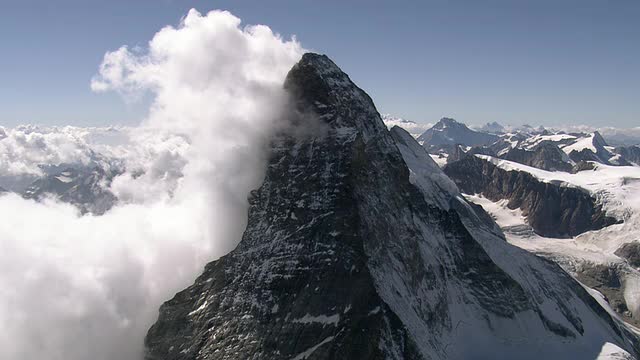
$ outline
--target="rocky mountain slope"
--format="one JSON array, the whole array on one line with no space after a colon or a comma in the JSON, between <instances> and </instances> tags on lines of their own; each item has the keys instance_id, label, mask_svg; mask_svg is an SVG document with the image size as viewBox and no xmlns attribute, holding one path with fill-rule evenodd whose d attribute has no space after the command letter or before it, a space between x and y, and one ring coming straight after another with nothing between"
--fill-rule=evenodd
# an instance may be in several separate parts
<instances>
[{"instance_id":1,"label":"rocky mountain slope","mask_svg":"<svg viewBox=\"0 0 640 360\"><path fill-rule=\"evenodd\" d=\"M69 167L57 172L52 171L42 177L37 179L22 192L23 197L30 199L40 200L46 197L54 197L64 202L72 204L78 207L82 213L91 213L97 215L102 215L117 203L117 199L108 188L111 181L117 173L110 169L106 170L99 166L92 167Z\"/></svg>"},{"instance_id":2,"label":"rocky mountain slope","mask_svg":"<svg viewBox=\"0 0 640 360\"><path fill-rule=\"evenodd\" d=\"M544 141L538 144L531 150L519 148L510 148L501 158L537 168L552 171L561 171L570 172L573 168L570 159L559 147L552 143Z\"/></svg>"},{"instance_id":3,"label":"rocky mountain slope","mask_svg":"<svg viewBox=\"0 0 640 360\"><path fill-rule=\"evenodd\" d=\"M612 159L614 155L607 148L608 146L603 137L597 131L593 133L578 139L574 142L563 147L564 152L575 162L584 161L593 161L605 164L624 165L628 165L627 162L620 158Z\"/></svg>"},{"instance_id":4,"label":"rocky mountain slope","mask_svg":"<svg viewBox=\"0 0 640 360\"><path fill-rule=\"evenodd\" d=\"M458 144L471 147L478 146L489 145L498 140L498 136L489 133L479 132L469 129L466 125L450 118L442 118L439 122L419 136L417 140L429 151L433 152L449 148Z\"/></svg>"},{"instance_id":5,"label":"rocky mountain slope","mask_svg":"<svg viewBox=\"0 0 640 360\"><path fill-rule=\"evenodd\" d=\"M159 317L146 337L147 359L483 359L596 358L603 352L627 357L640 351L636 337L604 309L586 290L554 264L508 244L497 226L481 208L465 201L455 186L408 133L396 128L388 132L369 97L325 56L307 53L288 75L285 85L296 100L301 116L298 127L320 129L313 133L281 134L273 140L267 172L262 186L251 194L248 225L240 244L231 253L207 265L202 275L189 287L161 306Z\"/></svg>"},{"instance_id":6,"label":"rocky mountain slope","mask_svg":"<svg viewBox=\"0 0 640 360\"><path fill-rule=\"evenodd\" d=\"M615 148L615 154L619 154L631 164L638 166L640 166L640 146L634 145L636 146L623 146Z\"/></svg>"},{"instance_id":7,"label":"rocky mountain slope","mask_svg":"<svg viewBox=\"0 0 640 360\"><path fill-rule=\"evenodd\" d=\"M558 183L540 181L530 174L524 171L509 171L501 168L486 159L475 156L468 156L460 160L446 165L444 171L465 194L480 194L493 201L506 199L509 209L520 208L533 230L540 235L551 237L565 237L574 236L589 230L599 229L617 222L615 218L606 215L602 208L588 192L576 187L568 187Z\"/></svg>"}]
</instances>

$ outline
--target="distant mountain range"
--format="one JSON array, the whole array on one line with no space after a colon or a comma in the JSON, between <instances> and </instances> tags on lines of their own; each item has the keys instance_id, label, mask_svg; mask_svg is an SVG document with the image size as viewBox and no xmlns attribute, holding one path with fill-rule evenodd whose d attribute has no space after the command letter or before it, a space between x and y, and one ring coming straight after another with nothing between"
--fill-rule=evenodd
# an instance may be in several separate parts
<instances>
[{"instance_id":1,"label":"distant mountain range","mask_svg":"<svg viewBox=\"0 0 640 360\"><path fill-rule=\"evenodd\" d=\"M457 160L461 153L483 154L516 161L542 169L571 171L574 166L584 166L583 162L592 161L608 165L627 165L640 164L640 146L610 146L599 132L568 132L525 125L516 127L504 126L496 122L488 123L474 130L462 123L450 118L442 118L440 121L416 137L429 153L441 160L453 156L450 160ZM396 125L401 127L406 126L416 129L415 123L406 120L396 121Z\"/></svg>"},{"instance_id":2,"label":"distant mountain range","mask_svg":"<svg viewBox=\"0 0 640 360\"><path fill-rule=\"evenodd\" d=\"M444 118L416 138L470 201L482 205L502 226L509 241L555 261L581 281L601 293L616 313L626 321L640 326L640 301L636 300L635 289L640 286L640 275L636 270L640 264L640 160L640 145L611 146L599 131L590 129L567 131L528 126L504 126L494 121L473 129L450 118ZM620 132L605 128L614 140L620 138ZM559 238L573 238L570 247ZM635 139L633 128L625 139Z\"/></svg>"},{"instance_id":3,"label":"distant mountain range","mask_svg":"<svg viewBox=\"0 0 640 360\"><path fill-rule=\"evenodd\" d=\"M571 126L571 125L546 128L542 126L535 127L527 124L514 126L515 125L505 125L494 121L479 126L475 125L469 125L468 128L474 131L479 132L497 135L519 133L540 133L546 130L553 133L563 132L566 133L588 133L599 132L608 144L612 146L627 146L640 145L640 127L628 128L582 126ZM416 138L432 127L434 123L422 123L409 120L394 116L390 114L382 114L383 120L388 127L398 126L403 128Z\"/></svg>"}]
</instances>

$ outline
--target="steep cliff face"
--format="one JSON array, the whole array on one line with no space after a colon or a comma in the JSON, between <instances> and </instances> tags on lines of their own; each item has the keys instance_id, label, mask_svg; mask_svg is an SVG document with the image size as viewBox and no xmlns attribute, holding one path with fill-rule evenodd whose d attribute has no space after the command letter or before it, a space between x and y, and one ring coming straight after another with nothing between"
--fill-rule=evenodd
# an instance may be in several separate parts
<instances>
[{"instance_id":1,"label":"steep cliff face","mask_svg":"<svg viewBox=\"0 0 640 360\"><path fill-rule=\"evenodd\" d=\"M462 145L456 145L454 149L450 150L449 154L447 158L447 163L451 163L462 159L466 157L473 156L477 154L481 155L496 156L496 152L490 147L485 146L481 146L473 147L467 150L463 149Z\"/></svg>"},{"instance_id":2,"label":"steep cliff face","mask_svg":"<svg viewBox=\"0 0 640 360\"><path fill-rule=\"evenodd\" d=\"M634 145L635 146L618 147L614 150L618 154L629 163L634 164L640 167L640 146Z\"/></svg>"},{"instance_id":3,"label":"steep cliff face","mask_svg":"<svg viewBox=\"0 0 640 360\"><path fill-rule=\"evenodd\" d=\"M263 186L251 194L248 226L238 247L229 254L207 265L202 275L189 287L161 306L159 318L146 336L147 359L481 359L596 358L605 343L614 343L635 354L638 341L590 297L581 286L552 263L509 245L496 225L481 208L467 203L456 188L412 137L398 127L387 131L370 98L326 57L307 53L288 75L285 86L293 93L299 112L317 116L302 116L296 126L320 129L311 133L275 137ZM319 121L322 126L308 124L304 121Z\"/></svg>"},{"instance_id":4,"label":"steep cliff face","mask_svg":"<svg viewBox=\"0 0 640 360\"><path fill-rule=\"evenodd\" d=\"M570 172L572 169L572 165L568 156L554 144L549 142L542 142L532 150L528 150L519 148L513 148L503 155L501 158L545 170L552 171L563 171Z\"/></svg>"},{"instance_id":5,"label":"steep cliff face","mask_svg":"<svg viewBox=\"0 0 640 360\"><path fill-rule=\"evenodd\" d=\"M617 222L616 218L608 217L597 203L587 192L575 187L567 187L557 183L542 182L526 172L504 170L487 161L474 156L469 156L457 162L447 164L444 171L457 185L464 192L470 194L481 194L494 202L506 198L509 202L508 207L512 209L518 208L522 209L523 214L536 233L549 237L563 237L574 236L589 230L599 229Z\"/></svg>"}]
</instances>

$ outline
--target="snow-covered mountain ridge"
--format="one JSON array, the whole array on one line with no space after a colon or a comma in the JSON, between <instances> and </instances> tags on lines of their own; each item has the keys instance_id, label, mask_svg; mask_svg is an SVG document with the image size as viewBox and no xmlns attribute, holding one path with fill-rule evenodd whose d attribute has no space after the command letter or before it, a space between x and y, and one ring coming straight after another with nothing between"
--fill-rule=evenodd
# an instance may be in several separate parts
<instances>
[{"instance_id":1,"label":"snow-covered mountain ridge","mask_svg":"<svg viewBox=\"0 0 640 360\"><path fill-rule=\"evenodd\" d=\"M504 126L496 122L488 123L480 127L474 126L468 127L464 124L449 118L444 118L418 136L416 123L386 114L382 116L389 128L396 125L405 129L419 140L442 166L446 161L447 157L458 151L456 147L461 146L464 152L495 156L519 162L528 161L527 164L549 170L557 170L568 171L582 161L593 161L613 165L640 165L640 128L626 129L618 129L609 127L601 128L578 126L556 129L525 125L519 126ZM521 160L541 157L536 152L541 146L553 153L555 148L566 155L561 155L563 164L556 161L554 165L546 166L539 160ZM610 146L605 139L609 139L614 146ZM518 155L508 157L509 152Z\"/></svg>"}]
</instances>

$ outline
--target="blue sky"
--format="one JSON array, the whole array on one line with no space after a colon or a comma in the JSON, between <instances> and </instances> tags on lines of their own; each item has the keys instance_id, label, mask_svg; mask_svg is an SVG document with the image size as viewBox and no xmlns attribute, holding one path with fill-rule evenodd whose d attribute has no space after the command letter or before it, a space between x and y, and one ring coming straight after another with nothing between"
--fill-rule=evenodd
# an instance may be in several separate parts
<instances>
[{"instance_id":1,"label":"blue sky","mask_svg":"<svg viewBox=\"0 0 640 360\"><path fill-rule=\"evenodd\" d=\"M434 122L445 115L473 125L491 121L515 124L569 125L574 124L627 127L640 125L640 0L525 1L333 1L287 0L260 1L114 0L110 1L72 0L0 0L0 125L11 126L22 123L90 125L135 124L144 116L145 103L126 104L115 94L95 94L90 91L89 83L106 51L116 49L122 45L144 46L157 30L168 24L176 25L192 6L202 12L216 8L229 10L248 24L264 23L287 38L294 33L306 48L327 54L372 96L379 110L420 122Z\"/></svg>"}]
</instances>

